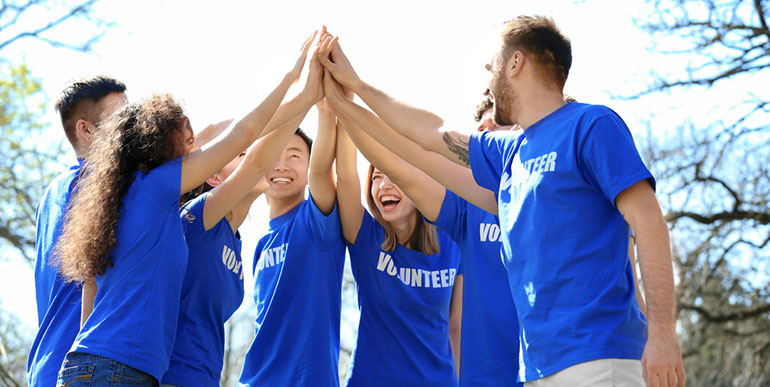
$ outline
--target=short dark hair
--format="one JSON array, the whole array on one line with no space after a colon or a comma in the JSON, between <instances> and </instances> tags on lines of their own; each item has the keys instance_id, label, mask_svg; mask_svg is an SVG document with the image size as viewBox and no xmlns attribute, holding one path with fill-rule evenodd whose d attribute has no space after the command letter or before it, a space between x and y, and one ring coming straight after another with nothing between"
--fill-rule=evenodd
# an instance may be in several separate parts
<instances>
[{"instance_id":1,"label":"short dark hair","mask_svg":"<svg viewBox=\"0 0 770 387\"><path fill-rule=\"evenodd\" d=\"M539 65L538 73L546 83L551 83L562 89L566 82L572 61L571 42L557 27L552 18L541 16L520 16L505 23L501 34L505 51L503 58L506 62L514 52L518 50L531 56Z\"/></svg>"},{"instance_id":2,"label":"short dark hair","mask_svg":"<svg viewBox=\"0 0 770 387\"><path fill-rule=\"evenodd\" d=\"M110 93L121 93L125 92L126 88L125 84L113 78L107 76L100 75L77 79L70 81L62 91L58 99L55 104L55 108L59 112L66 136L70 142L74 145L76 140L75 129L75 125L78 119L84 119L95 124L98 124L100 111L96 108L99 101Z\"/></svg>"},{"instance_id":3,"label":"short dark hair","mask_svg":"<svg viewBox=\"0 0 770 387\"><path fill-rule=\"evenodd\" d=\"M298 127L294 134L300 137L306 144L308 148L308 153L310 154L312 147L313 141L302 129Z\"/></svg>"},{"instance_id":4,"label":"short dark hair","mask_svg":"<svg viewBox=\"0 0 770 387\"><path fill-rule=\"evenodd\" d=\"M477 105L475 115L474 113L474 118L476 122L480 122L484 114L495 106L491 96L488 96Z\"/></svg>"}]
</instances>

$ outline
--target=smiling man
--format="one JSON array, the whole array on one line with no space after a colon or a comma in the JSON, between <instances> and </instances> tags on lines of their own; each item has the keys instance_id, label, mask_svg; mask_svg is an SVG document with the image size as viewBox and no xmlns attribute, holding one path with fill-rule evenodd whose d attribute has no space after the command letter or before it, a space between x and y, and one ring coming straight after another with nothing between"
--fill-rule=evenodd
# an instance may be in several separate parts
<instances>
[{"instance_id":1,"label":"smiling man","mask_svg":"<svg viewBox=\"0 0 770 387\"><path fill-rule=\"evenodd\" d=\"M625 385L684 386L682 358L675 331L674 285L668 230L654 192L655 181L637 152L630 132L620 117L606 106L564 102L563 88L572 62L571 43L556 27L551 18L520 16L504 24L499 48L487 66L491 76L489 92L494 102L494 121L501 125L520 124L523 134L482 132L469 135L443 129L444 121L432 113L406 105L360 80L334 38L324 42L331 58L321 55L321 62L340 84L352 90L393 129L430 151L436 152L456 163L470 168L477 183L495 193L510 288L519 315L520 363L519 380L530 386L596 386ZM637 238L638 253L647 301L647 322L638 307L627 252L629 225Z\"/></svg>"}]
</instances>

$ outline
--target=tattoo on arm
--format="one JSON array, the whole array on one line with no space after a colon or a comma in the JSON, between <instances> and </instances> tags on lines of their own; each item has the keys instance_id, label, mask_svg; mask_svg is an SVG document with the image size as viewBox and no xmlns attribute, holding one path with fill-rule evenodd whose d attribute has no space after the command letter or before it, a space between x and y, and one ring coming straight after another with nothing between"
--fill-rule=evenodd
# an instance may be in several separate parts
<instances>
[{"instance_id":1,"label":"tattoo on arm","mask_svg":"<svg viewBox=\"0 0 770 387\"><path fill-rule=\"evenodd\" d=\"M448 148L452 153L456 154L459 160L464 163L466 167L470 167L469 150L469 143L468 139L462 139L459 135L457 138L453 137L449 132L444 132L442 137Z\"/></svg>"}]
</instances>

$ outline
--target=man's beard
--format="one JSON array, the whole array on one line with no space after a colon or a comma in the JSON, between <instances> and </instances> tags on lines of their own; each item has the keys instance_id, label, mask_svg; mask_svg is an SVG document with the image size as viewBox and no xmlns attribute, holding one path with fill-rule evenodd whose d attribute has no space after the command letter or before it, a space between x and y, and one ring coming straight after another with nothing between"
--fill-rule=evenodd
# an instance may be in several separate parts
<instances>
[{"instance_id":1,"label":"man's beard","mask_svg":"<svg viewBox=\"0 0 770 387\"><path fill-rule=\"evenodd\" d=\"M512 111L517 100L514 92L511 86L501 77L496 76L493 80L491 87L493 98L494 96L494 114L493 121L499 126L513 126L516 122L513 116Z\"/></svg>"}]
</instances>

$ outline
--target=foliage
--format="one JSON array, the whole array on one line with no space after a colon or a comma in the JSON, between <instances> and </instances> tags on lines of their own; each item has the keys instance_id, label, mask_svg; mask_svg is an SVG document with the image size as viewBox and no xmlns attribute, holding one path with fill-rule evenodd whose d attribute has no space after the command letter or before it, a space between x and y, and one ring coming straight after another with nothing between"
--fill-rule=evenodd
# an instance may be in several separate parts
<instances>
[{"instance_id":1,"label":"foliage","mask_svg":"<svg viewBox=\"0 0 770 387\"><path fill-rule=\"evenodd\" d=\"M7 386L20 386L24 385L26 360L29 348L32 343L29 338L30 332L23 332L22 324L15 317L4 310L0 304L0 385Z\"/></svg>"},{"instance_id":2,"label":"foliage","mask_svg":"<svg viewBox=\"0 0 770 387\"><path fill-rule=\"evenodd\" d=\"M35 208L45 186L60 168L52 168L63 150L62 143L53 141L44 136L45 125L42 120L47 102L40 81L31 76L27 65L20 65L0 56L0 162L0 200L4 205L0 212L0 247L4 252L17 251L26 261L31 262L34 243ZM47 0L0 1L0 52L6 53L10 45L19 45L22 41L42 42L56 48L64 48L88 53L112 24L101 19L93 17L93 7L99 0L89 0L76 2ZM13 254L4 253L3 257L7 258Z\"/></svg>"},{"instance_id":3,"label":"foliage","mask_svg":"<svg viewBox=\"0 0 770 387\"><path fill-rule=\"evenodd\" d=\"M32 77L26 65L16 66L6 65L0 78L0 156L0 200L4 205L0 212L0 243L12 246L27 259L31 259L34 246L35 214L37 202L42 195L46 183L52 179L56 170L51 164L63 150L61 144L54 143L51 150L51 141L43 136L45 127L41 120L44 112L46 100L41 87L40 81Z\"/></svg>"}]
</instances>

